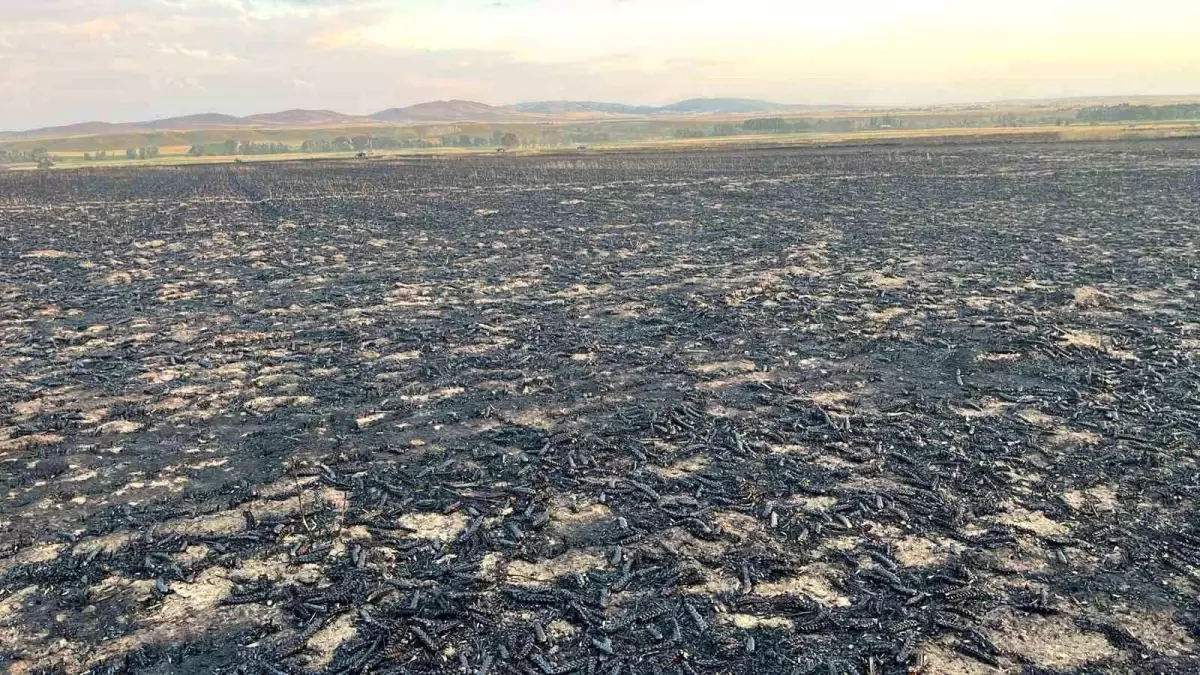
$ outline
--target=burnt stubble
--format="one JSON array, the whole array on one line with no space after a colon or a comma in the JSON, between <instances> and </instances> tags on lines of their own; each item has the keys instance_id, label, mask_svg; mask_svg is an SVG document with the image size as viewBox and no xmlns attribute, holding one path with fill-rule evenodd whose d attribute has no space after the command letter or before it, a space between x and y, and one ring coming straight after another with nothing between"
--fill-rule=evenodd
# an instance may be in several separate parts
<instances>
[{"instance_id":1,"label":"burnt stubble","mask_svg":"<svg viewBox=\"0 0 1200 675\"><path fill-rule=\"evenodd\" d=\"M1200 143L1021 145L554 155L0 173L0 664L14 672L177 673L969 673L1196 672L1200 618L1200 470L1197 465L1200 334Z\"/></svg>"}]
</instances>

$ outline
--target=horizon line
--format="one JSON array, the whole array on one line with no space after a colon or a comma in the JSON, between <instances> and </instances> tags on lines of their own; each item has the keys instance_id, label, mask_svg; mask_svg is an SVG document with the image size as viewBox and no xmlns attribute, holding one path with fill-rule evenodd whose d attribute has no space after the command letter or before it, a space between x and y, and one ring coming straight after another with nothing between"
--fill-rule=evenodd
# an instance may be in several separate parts
<instances>
[{"instance_id":1,"label":"horizon line","mask_svg":"<svg viewBox=\"0 0 1200 675\"><path fill-rule=\"evenodd\" d=\"M884 111L995 105L1013 103L1061 102L1106 99L1120 100L1190 98L1200 99L1200 93L1175 93L1171 94L1117 94L1075 95L1056 97L1006 98L934 103L884 104L836 103L804 103L782 102L743 96L699 96L680 99L669 103L657 104L626 103L620 101L589 99L551 99L529 100L498 104L463 98L434 99L405 105L391 106L368 113L347 113L330 108L309 108L293 107L270 111L238 115L212 110L147 119L116 122L98 119L91 119L63 124L12 130L0 130L0 135L32 133L89 124L106 124L115 126L144 124L209 115L218 115L246 121L253 117L293 112L325 112L370 120L374 115L393 110L403 110L422 105L441 103L472 103L499 109L511 108L521 105L563 103L618 105L631 107L661 109L684 102L721 100L758 102L783 107L831 108L845 110L877 110ZM428 120L429 123L487 122L483 120ZM716 114L755 114L730 112Z\"/></svg>"}]
</instances>

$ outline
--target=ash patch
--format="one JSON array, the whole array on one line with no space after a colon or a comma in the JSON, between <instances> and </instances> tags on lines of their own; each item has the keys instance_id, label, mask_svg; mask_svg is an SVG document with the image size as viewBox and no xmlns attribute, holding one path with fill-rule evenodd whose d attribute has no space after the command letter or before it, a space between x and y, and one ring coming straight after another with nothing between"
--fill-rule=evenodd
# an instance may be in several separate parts
<instances>
[{"instance_id":1,"label":"ash patch","mask_svg":"<svg viewBox=\"0 0 1200 675\"><path fill-rule=\"evenodd\" d=\"M632 673L1197 672L1200 554L1197 505L1198 279L1197 144L777 150L209 166L0 175L0 663L13 672L432 673Z\"/></svg>"}]
</instances>

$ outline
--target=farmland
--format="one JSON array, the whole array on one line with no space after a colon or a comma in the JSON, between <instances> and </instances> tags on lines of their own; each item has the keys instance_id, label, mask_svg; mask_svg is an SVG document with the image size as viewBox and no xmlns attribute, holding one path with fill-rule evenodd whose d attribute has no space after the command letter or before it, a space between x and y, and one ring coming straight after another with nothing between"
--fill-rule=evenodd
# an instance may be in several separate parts
<instances>
[{"instance_id":1,"label":"farmland","mask_svg":"<svg viewBox=\"0 0 1200 675\"><path fill-rule=\"evenodd\" d=\"M1193 673L1200 669L1200 277L1200 142L698 150L231 164L0 173L0 666L15 672L470 673Z\"/></svg>"},{"instance_id":2,"label":"farmland","mask_svg":"<svg viewBox=\"0 0 1200 675\"><path fill-rule=\"evenodd\" d=\"M717 99L684 103L717 108L703 115L679 110L616 115L600 110L570 112L555 105L533 107L543 112L509 110L463 101L424 105L418 119L381 113L378 118L342 115L331 111L297 110L240 118L223 115L197 115L124 124L96 122L15 132L0 132L0 170L21 169L199 164L309 158L344 159L365 152L376 158L434 154L492 153L499 149L558 153L583 147L596 152L721 146L725 149L769 145L803 145L1025 141L1122 141L1200 138L1199 98L1183 97L1048 100L897 109L787 106L751 101L757 112L737 111L740 102Z\"/></svg>"}]
</instances>

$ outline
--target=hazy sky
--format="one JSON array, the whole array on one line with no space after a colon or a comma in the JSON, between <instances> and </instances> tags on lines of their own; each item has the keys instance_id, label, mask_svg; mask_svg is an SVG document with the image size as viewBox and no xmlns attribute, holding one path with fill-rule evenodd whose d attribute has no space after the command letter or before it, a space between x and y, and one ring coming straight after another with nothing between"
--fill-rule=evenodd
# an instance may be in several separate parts
<instances>
[{"instance_id":1,"label":"hazy sky","mask_svg":"<svg viewBox=\"0 0 1200 675\"><path fill-rule=\"evenodd\" d=\"M657 104L697 96L743 96L798 103L912 104L1100 94L1200 94L1200 0L851 0L222 0L0 0L0 129L17 129L87 120L127 121L206 111L246 114L300 107L362 113L434 99L463 98L498 104L547 99L605 100Z\"/></svg>"}]
</instances>

